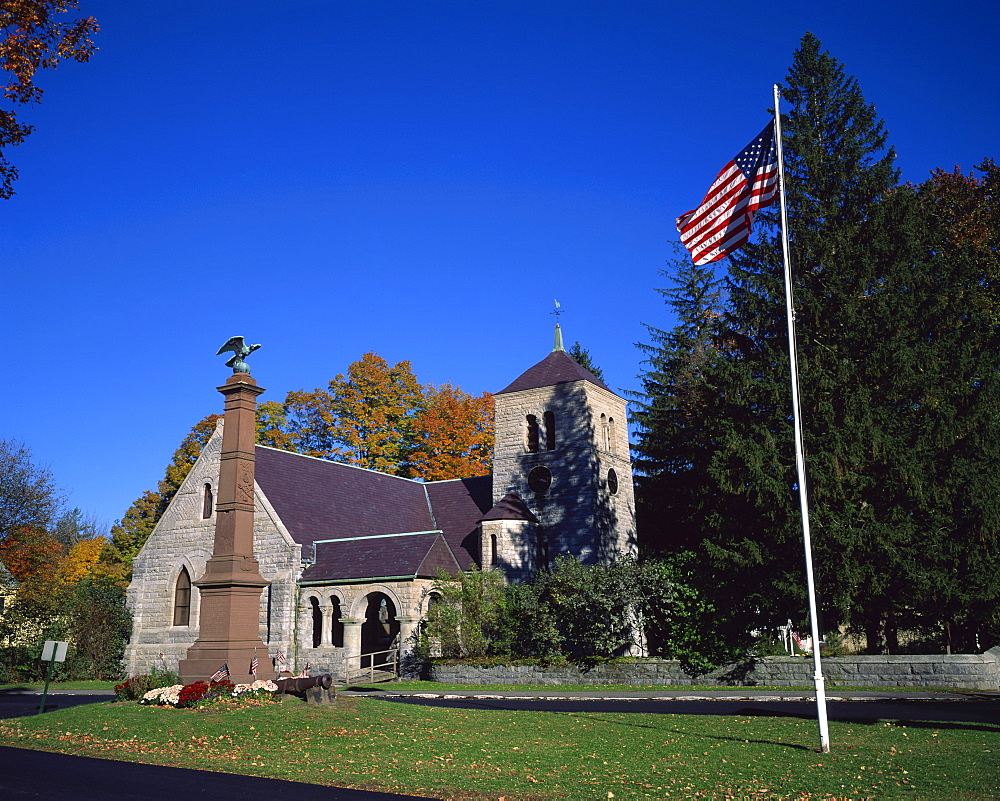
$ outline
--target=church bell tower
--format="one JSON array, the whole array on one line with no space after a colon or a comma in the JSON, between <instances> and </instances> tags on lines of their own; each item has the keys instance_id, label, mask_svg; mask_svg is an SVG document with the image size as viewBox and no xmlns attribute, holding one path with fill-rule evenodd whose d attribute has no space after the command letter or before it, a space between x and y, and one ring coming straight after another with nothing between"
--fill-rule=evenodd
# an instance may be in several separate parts
<instances>
[{"instance_id":1,"label":"church bell tower","mask_svg":"<svg viewBox=\"0 0 1000 801\"><path fill-rule=\"evenodd\" d=\"M485 552L500 553L496 563L513 580L528 578L537 570L547 567L560 555L569 554L586 564L606 564L618 557L635 553L635 508L625 402L599 379L576 362L564 350L561 329L557 323L553 351L495 395L496 433L493 466L493 500L497 508L510 507L516 499L526 507L519 526L490 524L488 517L483 523Z\"/></svg>"}]
</instances>

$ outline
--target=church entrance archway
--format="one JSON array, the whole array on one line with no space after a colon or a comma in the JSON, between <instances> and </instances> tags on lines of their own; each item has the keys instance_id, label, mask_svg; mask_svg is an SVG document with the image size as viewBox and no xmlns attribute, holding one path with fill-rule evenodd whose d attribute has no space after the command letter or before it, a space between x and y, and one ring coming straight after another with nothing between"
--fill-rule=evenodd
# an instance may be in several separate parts
<instances>
[{"instance_id":1,"label":"church entrance archway","mask_svg":"<svg viewBox=\"0 0 1000 801\"><path fill-rule=\"evenodd\" d=\"M364 621L361 628L361 648L362 656L361 667L371 667L372 657L368 655L388 650L399 633L400 625L396 617L397 612L393 602L385 593L373 592L366 597L367 603ZM387 654L380 654L374 657L376 666L393 662Z\"/></svg>"}]
</instances>

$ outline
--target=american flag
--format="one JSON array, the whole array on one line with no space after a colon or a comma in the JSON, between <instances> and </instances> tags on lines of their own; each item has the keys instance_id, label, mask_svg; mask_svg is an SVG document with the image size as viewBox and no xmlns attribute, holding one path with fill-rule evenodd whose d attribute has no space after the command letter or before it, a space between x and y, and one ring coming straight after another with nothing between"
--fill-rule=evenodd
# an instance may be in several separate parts
<instances>
[{"instance_id":1,"label":"american flag","mask_svg":"<svg viewBox=\"0 0 1000 801\"><path fill-rule=\"evenodd\" d=\"M274 655L274 660L276 665L284 668L286 661L286 657L280 650Z\"/></svg>"},{"instance_id":2,"label":"american flag","mask_svg":"<svg viewBox=\"0 0 1000 801\"><path fill-rule=\"evenodd\" d=\"M229 674L228 663L224 663L210 678L210 683L213 683L229 679Z\"/></svg>"},{"instance_id":3,"label":"american flag","mask_svg":"<svg viewBox=\"0 0 1000 801\"><path fill-rule=\"evenodd\" d=\"M703 265L720 259L743 245L749 237L751 225L756 212L774 202L778 184L778 162L774 131L775 127L772 120L755 139L724 167L697 208L679 217L676 222L682 243L690 251L695 265Z\"/></svg>"},{"instance_id":4,"label":"american flag","mask_svg":"<svg viewBox=\"0 0 1000 801\"><path fill-rule=\"evenodd\" d=\"M259 665L258 658L255 651L250 664L250 674L256 678L256 674Z\"/></svg>"},{"instance_id":5,"label":"american flag","mask_svg":"<svg viewBox=\"0 0 1000 801\"><path fill-rule=\"evenodd\" d=\"M305 677L309 677L309 672L311 669L311 664L308 660L303 670L298 677L301 678Z\"/></svg>"}]
</instances>

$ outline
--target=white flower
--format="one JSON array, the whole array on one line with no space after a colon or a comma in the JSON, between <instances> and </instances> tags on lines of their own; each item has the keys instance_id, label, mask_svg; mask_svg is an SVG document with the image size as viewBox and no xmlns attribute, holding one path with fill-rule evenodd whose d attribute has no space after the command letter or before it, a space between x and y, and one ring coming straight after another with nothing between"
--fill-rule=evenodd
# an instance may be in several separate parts
<instances>
[{"instance_id":1,"label":"white flower","mask_svg":"<svg viewBox=\"0 0 1000 801\"><path fill-rule=\"evenodd\" d=\"M257 691L277 692L277 686L273 681L267 680L257 680L249 684L238 684L234 686L232 693L232 697L237 697L241 694L259 692Z\"/></svg>"},{"instance_id":2,"label":"white flower","mask_svg":"<svg viewBox=\"0 0 1000 801\"><path fill-rule=\"evenodd\" d=\"M140 703L146 704L167 705L176 705L179 700L179 693L184 685L173 685L173 686L157 688L145 693Z\"/></svg>"}]
</instances>

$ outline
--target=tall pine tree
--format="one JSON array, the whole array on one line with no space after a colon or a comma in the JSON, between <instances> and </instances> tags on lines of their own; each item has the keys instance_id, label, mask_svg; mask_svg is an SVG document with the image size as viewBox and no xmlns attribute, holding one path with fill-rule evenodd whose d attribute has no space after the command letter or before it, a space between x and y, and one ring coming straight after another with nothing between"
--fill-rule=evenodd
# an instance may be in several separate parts
<instances>
[{"instance_id":1,"label":"tall pine tree","mask_svg":"<svg viewBox=\"0 0 1000 801\"><path fill-rule=\"evenodd\" d=\"M935 179L920 188L900 187L882 122L843 67L808 33L795 53L784 90L785 163L803 416L813 535L824 629L843 623L866 635L870 651L899 650L901 630L949 633L960 647L988 646L997 597L995 581L977 573L997 551L996 368L1000 347L996 332L996 215L989 187L993 172L974 186ZM757 217L758 239L730 257L720 313L714 320L712 359L700 359L699 404L688 403L677 367L704 352L704 343L654 335L640 423L641 509L662 509L657 527L644 526L660 549L692 548L744 627L805 620L804 576L794 457L778 212L772 208ZM696 308L701 290L689 269L673 306ZM670 412L662 420L650 413L658 408ZM974 246L959 231L979 235Z\"/></svg>"}]
</instances>

